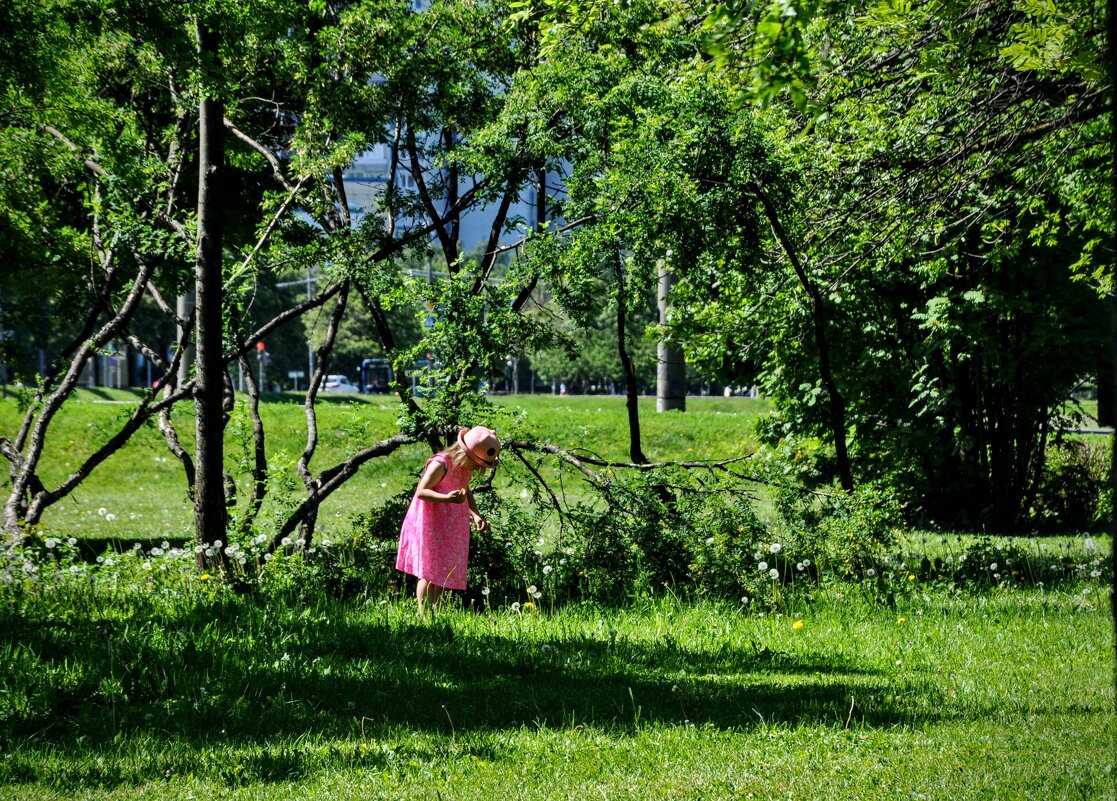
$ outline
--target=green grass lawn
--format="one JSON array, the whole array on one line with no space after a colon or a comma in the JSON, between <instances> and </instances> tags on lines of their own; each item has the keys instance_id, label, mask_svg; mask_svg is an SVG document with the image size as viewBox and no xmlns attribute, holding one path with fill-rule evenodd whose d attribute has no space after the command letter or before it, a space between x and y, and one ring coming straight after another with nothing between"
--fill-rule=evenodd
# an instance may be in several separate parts
<instances>
[{"instance_id":1,"label":"green grass lawn","mask_svg":"<svg viewBox=\"0 0 1117 801\"><path fill-rule=\"evenodd\" d=\"M536 609L463 611L454 604L433 620L422 620L399 592L334 600L300 575L301 557L271 563L272 579L255 593L240 594L193 569L189 555L155 557L117 555L115 565L41 561L37 581L11 566L0 584L0 799L548 799L1117 799L1113 627L1107 590L1089 575L1043 589L1000 584L972 593L902 575L891 607L865 584L772 584L774 608L680 601L672 595L642 595L622 609L579 604L553 609L545 595ZM181 472L152 426L96 471L87 485L48 513L43 534L95 542L189 537L190 513ZM541 440L626 461L627 429L622 397L497 397L491 425L508 437ZM641 400L645 453L653 460L731 458L752 449L753 421L767 403L738 398L692 398L686 414L657 415L651 398ZM318 470L396 431L396 406L383 398L330 398L319 404ZM82 393L52 428L43 474L48 486L66 474L133 401L128 393ZM417 444L370 464L322 509L320 533L347 530L352 516L413 485L426 454ZM263 406L276 487L290 480L306 434L303 408L293 400ZM974 537L909 532L902 539L903 559L958 557ZM1067 549L1087 561L1108 550L1108 538L1044 538L1037 561ZM237 417L228 431L229 467L236 472L245 425ZM14 401L0 401L0 435L10 436L17 423ZM497 472L495 490L519 494L511 465ZM185 444L193 437L186 407L175 417Z\"/></svg>"},{"instance_id":2,"label":"green grass lawn","mask_svg":"<svg viewBox=\"0 0 1117 801\"><path fill-rule=\"evenodd\" d=\"M192 511L181 464L170 454L157 427L146 426L67 498L48 509L43 519L44 533L62 537L146 543L189 538L192 534ZM609 459L628 461L627 419L623 396L493 396L494 418L485 422L506 437L544 441L566 448L582 448ZM754 447L753 420L769 408L767 400L740 398L702 397L688 399L688 412L656 414L654 397L640 399L644 451L650 460L721 459L742 455ZM49 430L41 475L46 486L55 487L116 428L136 402L132 392L112 390L81 390L61 411ZM399 404L384 396L328 396L316 405L320 441L312 466L317 472L398 431ZM429 451L418 443L364 465L356 476L324 503L319 518L319 532L327 537L348 530L353 516L414 485ZM276 475L271 498L280 499L283 480L289 483L300 498L302 490L294 467L306 444L306 420L300 396L289 395L261 404L269 463ZM240 492L246 497L247 419L241 407L226 431L226 469L241 477ZM13 438L20 421L14 397L0 401L0 436ZM193 419L189 405L179 405L173 418L183 445L192 451ZM507 489L514 477L498 471L496 491ZM265 505L265 516L275 507Z\"/></svg>"},{"instance_id":3,"label":"green grass lawn","mask_svg":"<svg viewBox=\"0 0 1117 801\"><path fill-rule=\"evenodd\" d=\"M624 610L583 606L542 613L444 611L435 621L420 621L409 603L381 597L343 603L320 599L297 603L235 595L188 575L144 583L61 582L32 592L3 589L0 637L0 798L11 799L646 799L1110 799L1115 797L1113 643L1107 593L1094 584L1063 591L1008 590L975 596L921 588L890 610L839 586L796 594L778 615L651 596Z\"/></svg>"}]
</instances>

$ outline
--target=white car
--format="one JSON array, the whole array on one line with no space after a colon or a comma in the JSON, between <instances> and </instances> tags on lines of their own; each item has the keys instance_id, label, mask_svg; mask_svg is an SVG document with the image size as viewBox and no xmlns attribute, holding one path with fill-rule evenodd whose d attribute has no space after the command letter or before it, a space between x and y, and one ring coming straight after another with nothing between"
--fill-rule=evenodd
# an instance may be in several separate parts
<instances>
[{"instance_id":1,"label":"white car","mask_svg":"<svg viewBox=\"0 0 1117 801\"><path fill-rule=\"evenodd\" d=\"M347 376L343 375L327 375L322 385L321 392L340 393L356 393L360 390L350 382Z\"/></svg>"}]
</instances>

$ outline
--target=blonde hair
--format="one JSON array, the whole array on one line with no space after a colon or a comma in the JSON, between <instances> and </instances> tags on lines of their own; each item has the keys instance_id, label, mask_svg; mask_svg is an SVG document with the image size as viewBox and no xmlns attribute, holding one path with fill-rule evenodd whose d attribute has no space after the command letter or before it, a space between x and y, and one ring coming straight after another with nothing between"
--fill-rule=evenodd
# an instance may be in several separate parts
<instances>
[{"instance_id":1,"label":"blonde hair","mask_svg":"<svg viewBox=\"0 0 1117 801\"><path fill-rule=\"evenodd\" d=\"M444 452L455 466L459 468L468 467L476 467L477 463L459 443L455 442L444 450Z\"/></svg>"}]
</instances>

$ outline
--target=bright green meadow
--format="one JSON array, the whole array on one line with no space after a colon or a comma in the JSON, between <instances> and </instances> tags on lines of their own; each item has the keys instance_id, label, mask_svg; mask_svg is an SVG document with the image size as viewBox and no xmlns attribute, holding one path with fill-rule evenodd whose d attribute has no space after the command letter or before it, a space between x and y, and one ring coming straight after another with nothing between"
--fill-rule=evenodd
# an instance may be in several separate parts
<instances>
[{"instance_id":1,"label":"bright green meadow","mask_svg":"<svg viewBox=\"0 0 1117 801\"><path fill-rule=\"evenodd\" d=\"M180 471L151 427L45 519L35 555L0 576L0 799L237 799L265 801L376 799L849 799L1117 799L1113 623L1106 577L1095 570L1109 538L1067 537L1047 545L1081 560L1083 569L1065 582L1041 588L1005 583L981 588L905 575L883 596L875 583L813 579L771 588L771 598L735 603L683 599L668 591L641 594L620 608L540 598L466 612L455 597L436 617L421 620L406 596L364 592L337 599L302 581L302 557L280 555L271 566L278 579L243 593L192 567L189 553L154 557L153 540L188 536L189 514ZM500 432L626 459L623 399L604 397L496 399ZM645 451L651 459L723 459L747 453L763 400L697 398L686 414L654 415L654 400L643 406ZM321 402L319 468L394 432L395 410L386 400ZM413 484L424 453L417 445L369 465L323 516L325 529L343 531L352 517ZM126 395L84 396L58 420L46 482L58 479L125 407ZM273 461L292 463L302 449L301 404L272 402L263 407ZM903 548L954 558L970 539L911 532ZM113 565L88 562L89 544L135 539L145 550L112 554ZM11 436L17 411L11 399L0 404L0 434ZM230 467L237 467L238 420L230 430ZM496 491L513 488L498 470ZM189 443L189 421L184 413L179 431Z\"/></svg>"}]
</instances>

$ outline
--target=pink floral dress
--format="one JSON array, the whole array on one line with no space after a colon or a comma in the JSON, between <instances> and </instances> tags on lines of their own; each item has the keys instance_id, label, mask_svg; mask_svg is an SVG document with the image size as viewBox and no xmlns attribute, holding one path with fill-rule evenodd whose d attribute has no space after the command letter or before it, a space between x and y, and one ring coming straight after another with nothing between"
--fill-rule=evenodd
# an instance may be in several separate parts
<instances>
[{"instance_id":1,"label":"pink floral dress","mask_svg":"<svg viewBox=\"0 0 1117 801\"><path fill-rule=\"evenodd\" d=\"M398 570L449 589L462 590L466 588L470 531L470 513L468 503L433 503L414 496L403 521L396 564ZM446 472L433 489L441 494L468 487L472 472L468 467L457 467L443 451L431 457L426 466L436 460L445 467Z\"/></svg>"}]
</instances>

